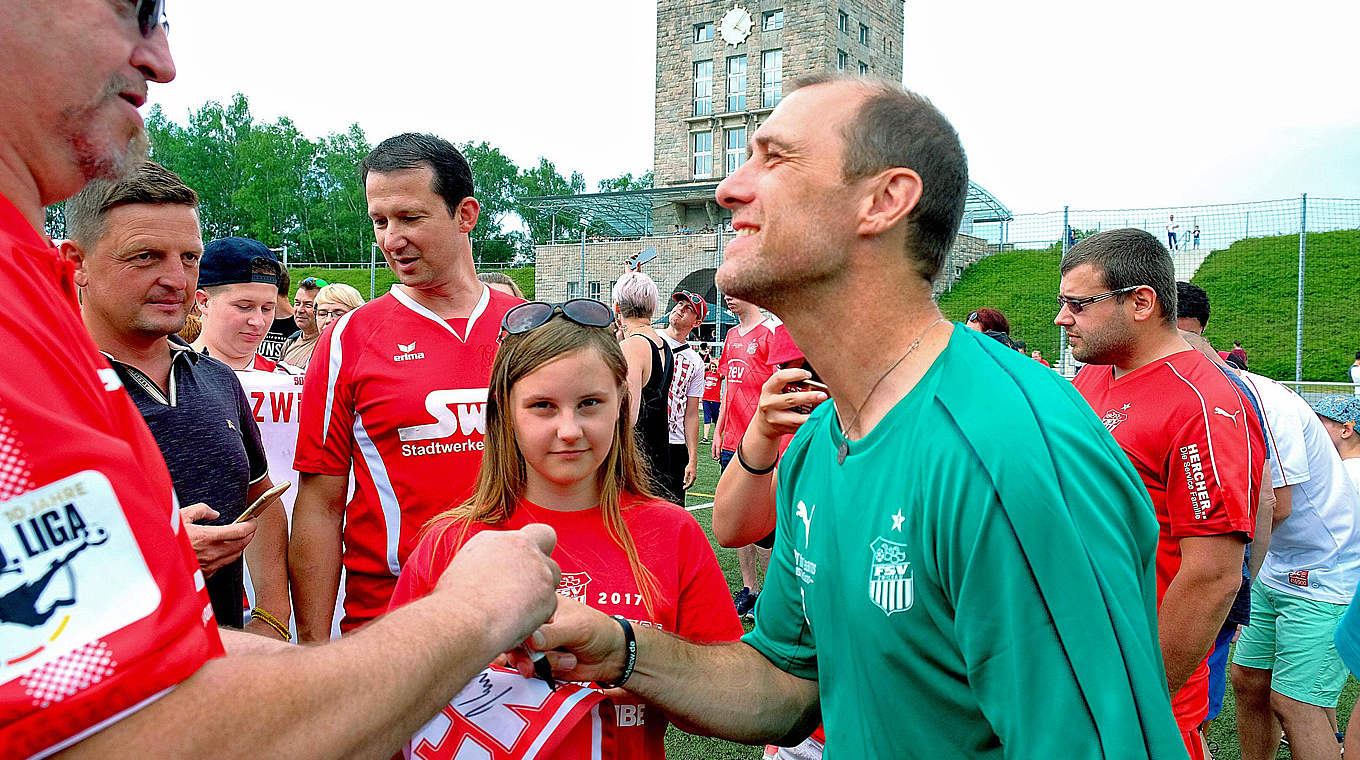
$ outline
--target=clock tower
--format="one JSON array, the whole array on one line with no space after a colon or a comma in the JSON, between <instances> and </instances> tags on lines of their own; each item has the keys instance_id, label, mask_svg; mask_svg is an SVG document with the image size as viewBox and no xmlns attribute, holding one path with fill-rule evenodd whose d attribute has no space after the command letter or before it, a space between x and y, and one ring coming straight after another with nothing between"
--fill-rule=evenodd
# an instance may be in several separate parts
<instances>
[{"instance_id":1,"label":"clock tower","mask_svg":"<svg viewBox=\"0 0 1360 760\"><path fill-rule=\"evenodd\" d=\"M903 73L904 0L658 0L654 151L655 188L691 185L712 186L744 162L747 140L784 95L785 85L816 71L831 70L901 82ZM660 233L674 226L697 228L721 223L722 212L712 200L711 189L690 201L663 203L654 210L655 227Z\"/></svg>"}]
</instances>

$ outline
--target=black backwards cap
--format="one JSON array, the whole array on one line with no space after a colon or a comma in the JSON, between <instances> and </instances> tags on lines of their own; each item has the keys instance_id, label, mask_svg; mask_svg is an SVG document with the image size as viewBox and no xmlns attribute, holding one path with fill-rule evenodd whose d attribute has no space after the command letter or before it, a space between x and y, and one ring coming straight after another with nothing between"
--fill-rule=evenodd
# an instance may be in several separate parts
<instances>
[{"instance_id":1,"label":"black backwards cap","mask_svg":"<svg viewBox=\"0 0 1360 760\"><path fill-rule=\"evenodd\" d=\"M198 287L205 287L243 283L264 283L277 286L281 278L282 268L272 251L260 241L239 237L229 237L209 242L205 247L200 261Z\"/></svg>"}]
</instances>

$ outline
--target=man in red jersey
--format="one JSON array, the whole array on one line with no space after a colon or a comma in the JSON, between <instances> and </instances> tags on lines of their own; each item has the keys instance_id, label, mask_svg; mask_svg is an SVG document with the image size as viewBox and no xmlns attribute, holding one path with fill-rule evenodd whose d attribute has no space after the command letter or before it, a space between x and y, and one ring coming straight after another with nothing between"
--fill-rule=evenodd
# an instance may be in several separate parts
<instances>
[{"instance_id":1,"label":"man in red jersey","mask_svg":"<svg viewBox=\"0 0 1360 760\"><path fill-rule=\"evenodd\" d=\"M341 757L390 755L498 652L519 642L554 610L555 565L544 556L552 547L551 530L515 531L463 549L432 595L389 615L350 642L307 650L239 632L218 631L160 452L112 367L100 356L77 311L72 270L42 233L45 207L72 195L93 178L117 179L143 163L146 143L138 108L146 101L147 81L168 82L174 77L161 0L40 3L0 0L0 181L0 343L5 349L6 372L0 374L0 756L183 757L268 755ZM286 687L290 697L284 701L259 697Z\"/></svg>"},{"instance_id":2,"label":"man in red jersey","mask_svg":"<svg viewBox=\"0 0 1360 760\"><path fill-rule=\"evenodd\" d=\"M1174 711L1192 759L1204 757L1198 728L1208 709L1206 658L1240 584L1245 543L1251 539L1265 453L1263 433L1247 399L1212 363L1188 345L1178 332L1174 270L1169 254L1155 237L1138 229L1117 229L1087 237L1070 249L1061 261L1060 307L1055 323L1066 328L1074 359L1091 366L1079 373L1074 383L1134 464L1150 494L1160 526L1157 564L1159 637Z\"/></svg>"},{"instance_id":3,"label":"man in red jersey","mask_svg":"<svg viewBox=\"0 0 1360 760\"><path fill-rule=\"evenodd\" d=\"M718 368L723 384L722 399L712 442L712 456L720 462L720 470L724 470L733 457L757 409L761 387L774 371L774 367L768 360L774 341L776 322L766 318L755 304L725 295L727 306L737 316L738 324L727 332ZM771 550L751 544L737 549L743 587L734 598L738 614L745 615L754 610Z\"/></svg>"},{"instance_id":4,"label":"man in red jersey","mask_svg":"<svg viewBox=\"0 0 1360 760\"><path fill-rule=\"evenodd\" d=\"M294 509L290 562L293 572L294 608L302 641L329 640L342 560L347 574L342 631L350 631L386 610L396 581L421 528L432 516L470 496L482 457L488 379L504 313L521 300L486 286L476 278L469 236L479 217L469 164L453 145L433 135L403 134L381 142L362 162L368 206L378 244L399 282L385 295L342 317L316 347L308 369L295 465L301 481ZM356 490L348 504L345 500L351 468Z\"/></svg>"}]
</instances>

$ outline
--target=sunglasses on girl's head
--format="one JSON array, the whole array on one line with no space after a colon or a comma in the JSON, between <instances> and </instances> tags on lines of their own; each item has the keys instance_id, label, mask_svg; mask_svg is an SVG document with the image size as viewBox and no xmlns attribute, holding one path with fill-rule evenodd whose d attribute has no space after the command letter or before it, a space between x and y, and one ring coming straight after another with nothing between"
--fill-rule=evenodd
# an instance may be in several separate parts
<instances>
[{"instance_id":1,"label":"sunglasses on girl's head","mask_svg":"<svg viewBox=\"0 0 1360 760\"><path fill-rule=\"evenodd\" d=\"M165 0L138 0L137 17L140 32L143 37L150 37L157 26L162 27L168 35L169 26L165 11Z\"/></svg>"},{"instance_id":2,"label":"sunglasses on girl's head","mask_svg":"<svg viewBox=\"0 0 1360 760\"><path fill-rule=\"evenodd\" d=\"M561 303L554 303L535 301L520 304L507 311L502 321L502 329L505 333L513 335L525 333L543 326L559 311L568 319L583 326L604 328L613 324L614 316L612 309L600 302L589 298L574 298Z\"/></svg>"}]
</instances>

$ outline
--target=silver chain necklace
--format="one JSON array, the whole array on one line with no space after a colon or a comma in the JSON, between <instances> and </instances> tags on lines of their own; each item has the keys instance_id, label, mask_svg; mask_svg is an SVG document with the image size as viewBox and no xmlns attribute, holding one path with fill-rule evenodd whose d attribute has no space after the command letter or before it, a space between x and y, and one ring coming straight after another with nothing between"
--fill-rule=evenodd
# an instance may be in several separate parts
<instances>
[{"instance_id":1,"label":"silver chain necklace","mask_svg":"<svg viewBox=\"0 0 1360 760\"><path fill-rule=\"evenodd\" d=\"M940 323L948 321L941 317L928 324L906 350L903 355L884 371L871 387L864 400L855 411L849 423L840 428L842 439L838 447L838 464L843 464L849 452L849 444L848 433L858 419L862 410L867 405L873 394L882 381L918 348L924 338L931 328Z\"/></svg>"}]
</instances>

